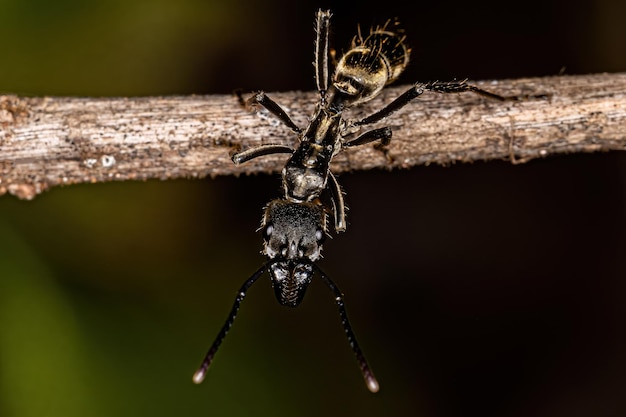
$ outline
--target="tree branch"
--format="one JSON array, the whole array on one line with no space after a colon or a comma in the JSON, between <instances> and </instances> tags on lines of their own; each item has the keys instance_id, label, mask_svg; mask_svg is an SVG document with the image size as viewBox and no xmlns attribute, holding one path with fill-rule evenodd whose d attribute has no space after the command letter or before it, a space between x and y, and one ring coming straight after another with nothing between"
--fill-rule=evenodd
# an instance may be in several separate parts
<instances>
[{"instance_id":1,"label":"tree branch","mask_svg":"<svg viewBox=\"0 0 626 417\"><path fill-rule=\"evenodd\" d=\"M186 178L264 172L278 172L286 161L287 155L271 155L236 166L229 159L229 151L267 143L295 145L296 139L291 131L262 111L255 114L245 111L232 95L128 98L79 98L57 97L32 98L0 95L0 194L10 193L26 200L55 185L119 180ZM370 145L337 154L332 165L333 172L361 169L403 167L432 163L447 164L459 161L502 159L517 163L552 154L568 152L588 152L626 149L626 74L598 74L481 82L476 85L505 96L522 95L534 96L545 94L547 98L530 98L525 100L500 102L471 94L426 94L379 124L393 127L393 136L389 150L390 162ZM313 111L317 98L315 92L290 92L271 94L290 114L297 124L304 127ZM408 86L387 88L376 100L347 113L345 117L357 119L371 113L406 90Z\"/></svg>"}]
</instances>

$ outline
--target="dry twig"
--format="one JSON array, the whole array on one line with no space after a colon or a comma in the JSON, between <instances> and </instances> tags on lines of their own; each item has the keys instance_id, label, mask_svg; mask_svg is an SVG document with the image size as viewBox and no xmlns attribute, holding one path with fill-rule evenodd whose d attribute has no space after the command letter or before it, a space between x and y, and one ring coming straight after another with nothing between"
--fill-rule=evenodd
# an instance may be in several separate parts
<instances>
[{"instance_id":1,"label":"dry twig","mask_svg":"<svg viewBox=\"0 0 626 417\"><path fill-rule=\"evenodd\" d=\"M261 172L278 172L282 167L287 155L271 155L235 167L228 157L231 150L266 143L295 144L296 139L291 131L263 112L255 114L244 111L232 95L126 98L17 97L0 95L0 194L10 193L27 200L54 185L117 180L187 178ZM389 151L393 162L389 163L381 153L368 146L343 152L333 160L333 172L380 167L408 167L419 164L496 159L506 159L516 163L557 153L626 150L626 74L599 74L581 76L564 76L476 83L481 87L505 96L546 94L547 98L500 102L467 93L455 95L426 94L382 123L393 127L393 136ZM316 93L290 92L271 94L300 126L305 126L316 101ZM387 88L378 98L348 115L355 118L371 112L396 97L408 87Z\"/></svg>"}]
</instances>

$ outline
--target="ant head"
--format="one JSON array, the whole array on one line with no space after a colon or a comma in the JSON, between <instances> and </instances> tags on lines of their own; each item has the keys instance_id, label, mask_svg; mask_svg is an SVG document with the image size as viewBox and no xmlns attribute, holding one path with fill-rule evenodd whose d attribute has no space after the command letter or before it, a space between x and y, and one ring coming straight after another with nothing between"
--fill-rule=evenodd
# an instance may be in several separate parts
<instances>
[{"instance_id":1,"label":"ant head","mask_svg":"<svg viewBox=\"0 0 626 417\"><path fill-rule=\"evenodd\" d=\"M297 203L282 199L271 201L266 208L261 229L265 241L264 252L270 260L268 264L273 287L279 303L286 306L297 307L302 300L314 273L313 263L321 257L322 245L326 235L326 214L322 205L317 202L310 202Z\"/></svg>"}]
</instances>

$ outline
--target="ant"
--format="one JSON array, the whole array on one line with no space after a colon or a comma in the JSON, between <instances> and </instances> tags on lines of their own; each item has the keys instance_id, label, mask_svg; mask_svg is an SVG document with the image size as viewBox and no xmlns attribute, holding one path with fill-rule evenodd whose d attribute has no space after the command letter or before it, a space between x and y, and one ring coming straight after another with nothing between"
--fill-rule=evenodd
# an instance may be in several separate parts
<instances>
[{"instance_id":1,"label":"ant","mask_svg":"<svg viewBox=\"0 0 626 417\"><path fill-rule=\"evenodd\" d=\"M282 182L284 197L270 201L266 207L260 228L264 241L263 253L269 258L241 287L228 317L193 378L194 383L202 383L217 350L231 327L247 290L268 270L277 300L282 305L295 308L300 304L316 272L334 295L345 334L356 357L368 389L375 394L379 389L379 385L358 344L347 316L342 293L336 285L315 263L321 256L322 247L327 233L327 211L333 211L335 232L346 231L345 209L342 191L330 168L331 158L345 149L378 141L383 148L390 143L392 132L389 127L375 128L354 137L361 127L379 122L427 91L441 93L472 92L501 101L505 98L461 81L417 83L382 109L358 121L348 121L342 117L342 111L373 99L384 87L398 78L408 64L410 51L404 42L405 37L396 20L372 29L364 39L359 32L352 42L351 49L339 58L331 81L329 66L331 53L329 49L330 11L318 10L316 18L315 77L319 99L312 119L304 129L297 126L280 106L263 92L256 93L244 104L262 106L298 135L299 145L295 149L289 146L271 144L263 145L236 153L231 157L234 163L239 164L264 155L282 153L291 155L282 171ZM329 190L333 210L328 210L320 200L321 192Z\"/></svg>"}]
</instances>

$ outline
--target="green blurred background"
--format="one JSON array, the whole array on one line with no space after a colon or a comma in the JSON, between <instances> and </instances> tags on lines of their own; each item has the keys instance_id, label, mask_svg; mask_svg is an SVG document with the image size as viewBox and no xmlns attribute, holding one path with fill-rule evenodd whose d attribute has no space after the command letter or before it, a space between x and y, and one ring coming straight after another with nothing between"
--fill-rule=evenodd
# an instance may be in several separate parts
<instances>
[{"instance_id":1,"label":"green blurred background","mask_svg":"<svg viewBox=\"0 0 626 417\"><path fill-rule=\"evenodd\" d=\"M621 153L553 157L518 166L496 162L384 172L357 172L340 176L350 208L348 233L327 242L322 266L343 290L356 334L382 385L379 395L368 394L343 334L332 298L320 283L313 284L301 308L291 311L277 305L267 278L252 288L203 385L193 386L191 377L224 320L239 286L263 261L258 227L263 204L278 195L279 179L275 176L81 185L54 189L27 203L6 195L0 198L0 416L277 416L402 415L425 416L624 416L622 395L626 380L626 259L626 158ZM313 17L317 7L333 8L333 43L339 51L347 46L359 22L366 27L396 16L404 23L414 59L401 81L465 78L484 79L626 70L626 4L622 1L529 1L510 4L490 0L394 3L370 2L143 0L0 0L0 92L30 95L117 96L230 93L235 89L312 90Z\"/></svg>"}]
</instances>

